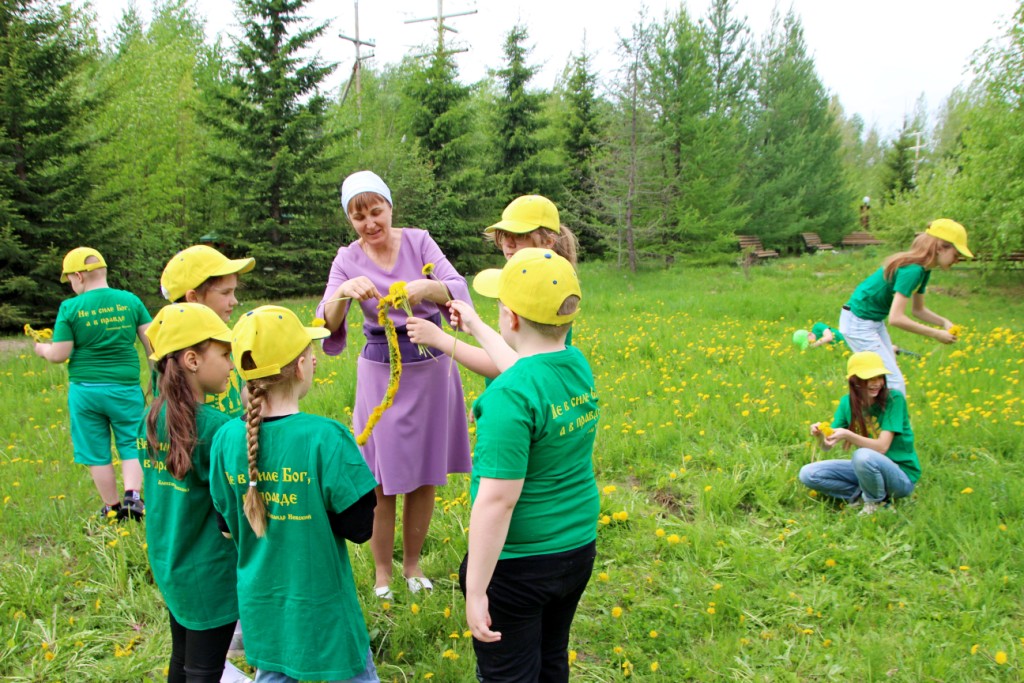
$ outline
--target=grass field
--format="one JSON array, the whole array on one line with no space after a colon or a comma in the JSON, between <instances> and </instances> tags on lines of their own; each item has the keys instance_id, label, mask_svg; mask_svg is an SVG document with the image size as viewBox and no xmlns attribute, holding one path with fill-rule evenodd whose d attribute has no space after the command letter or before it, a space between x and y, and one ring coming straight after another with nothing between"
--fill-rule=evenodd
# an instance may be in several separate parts
<instances>
[{"instance_id":1,"label":"grass field","mask_svg":"<svg viewBox=\"0 0 1024 683\"><path fill-rule=\"evenodd\" d=\"M1024 679L1024 469L1021 462L1024 443L1024 309L1024 278L1019 270L990 273L964 266L934 276L927 305L967 328L961 341L949 347L895 331L895 342L923 355L919 360L902 360L923 475L913 497L867 518L809 496L795 478L800 466L820 456L807 433L809 423L829 419L844 389L845 350L825 348L801 352L788 341L794 329L822 320L833 323L852 288L875 267L884 254L864 252L786 260L750 269L657 270L633 276L605 265L583 266L584 310L573 336L594 367L603 412L594 459L602 494L598 566L577 615L572 642L573 680L708 681L1018 681ZM4 681L162 681L170 644L165 612L148 570L142 527L134 524L107 526L92 517L100 503L86 471L71 462L64 367L46 365L19 339L0 352L0 675ZM465 551L469 510L467 477L456 476L440 492L423 566L436 583L434 594L414 597L402 588L390 604L372 597L372 560L367 546L351 550L380 678L389 681L473 681L474 658L453 573ZM318 379L303 409L351 422L355 349L337 358L321 357ZM480 378L463 375L469 401L484 389ZM312 319L313 301L290 302L304 319ZM485 318L495 319L492 303L484 303Z\"/></svg>"}]
</instances>

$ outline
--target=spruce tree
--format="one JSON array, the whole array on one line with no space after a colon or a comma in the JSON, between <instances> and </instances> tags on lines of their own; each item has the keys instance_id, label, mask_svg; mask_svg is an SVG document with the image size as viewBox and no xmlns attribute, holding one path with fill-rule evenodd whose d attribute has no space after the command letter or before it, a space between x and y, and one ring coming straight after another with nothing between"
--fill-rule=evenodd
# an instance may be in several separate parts
<instances>
[{"instance_id":1,"label":"spruce tree","mask_svg":"<svg viewBox=\"0 0 1024 683\"><path fill-rule=\"evenodd\" d=\"M754 126L753 150L747 191L752 219L748 231L760 236L765 246L790 250L799 248L801 232L824 232L832 226L853 225L857 219L850 203L841 161L839 128L826 91L815 71L813 60L808 54L799 20L791 11L783 18L774 13L771 32L766 38L758 57L757 117Z\"/></svg>"},{"instance_id":2,"label":"spruce tree","mask_svg":"<svg viewBox=\"0 0 1024 683\"><path fill-rule=\"evenodd\" d=\"M330 176L331 164L327 156L328 134L325 128L326 100L319 87L334 68L317 57L305 58L299 55L326 30L326 24L305 28L306 19L300 15L308 0L239 0L239 19L245 35L235 43L231 77L216 92L205 118L225 145L210 153L216 172L211 181L222 184L232 198L235 209L222 226L209 226L232 253L255 256L258 274L245 282L255 292L278 297L319 292L336 246L321 233L335 216L338 178Z\"/></svg>"},{"instance_id":3,"label":"spruce tree","mask_svg":"<svg viewBox=\"0 0 1024 683\"><path fill-rule=\"evenodd\" d=\"M506 66L496 72L501 88L496 115L496 126L494 141L497 151L494 174L497 184L497 197L501 202L506 203L517 196L529 194L550 194L548 182L542 176L538 155L539 147L536 137L540 124L541 96L527 90L527 85L537 71L537 67L527 65L529 50L525 44L528 38L527 28L518 24L507 33L503 51L506 61Z\"/></svg>"},{"instance_id":4,"label":"spruce tree","mask_svg":"<svg viewBox=\"0 0 1024 683\"><path fill-rule=\"evenodd\" d=\"M9 328L52 321L60 301L70 293L58 280L64 252L84 244L103 250L110 246L111 232L102 229L84 165L89 147L80 130L91 108L80 95L76 80L82 66L95 56L79 16L46 0L8 0L0 4L0 327Z\"/></svg>"},{"instance_id":5,"label":"spruce tree","mask_svg":"<svg viewBox=\"0 0 1024 683\"><path fill-rule=\"evenodd\" d=\"M591 57L585 47L579 55L572 57L570 74L566 84L564 96L568 109L565 115L565 139L563 144L566 158L565 198L562 207L562 220L574 230L579 240L581 258L601 258L607 249L601 238L601 220L598 208L595 163L602 137L602 123L600 117L600 102L596 95L596 76L592 70Z\"/></svg>"}]
</instances>

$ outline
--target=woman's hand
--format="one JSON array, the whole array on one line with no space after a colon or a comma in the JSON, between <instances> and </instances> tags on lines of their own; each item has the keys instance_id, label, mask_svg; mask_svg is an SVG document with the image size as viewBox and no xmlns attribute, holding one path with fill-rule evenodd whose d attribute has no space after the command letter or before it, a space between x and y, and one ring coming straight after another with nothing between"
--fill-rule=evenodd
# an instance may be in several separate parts
<instances>
[{"instance_id":1,"label":"woman's hand","mask_svg":"<svg viewBox=\"0 0 1024 683\"><path fill-rule=\"evenodd\" d=\"M410 305L414 306L424 301L431 301L438 304L442 304L448 301L450 297L446 287L442 282L434 279L418 279L406 283L406 290Z\"/></svg>"},{"instance_id":2,"label":"woman's hand","mask_svg":"<svg viewBox=\"0 0 1024 683\"><path fill-rule=\"evenodd\" d=\"M934 330L933 337L939 342L945 344L951 344L957 341L957 337L949 332L948 330Z\"/></svg>"},{"instance_id":3,"label":"woman's hand","mask_svg":"<svg viewBox=\"0 0 1024 683\"><path fill-rule=\"evenodd\" d=\"M448 306L450 313L452 327L474 335L474 329L478 329L482 321L475 309L469 303L459 300L452 300L448 302Z\"/></svg>"},{"instance_id":4,"label":"woman's hand","mask_svg":"<svg viewBox=\"0 0 1024 683\"><path fill-rule=\"evenodd\" d=\"M820 422L817 422L810 425L810 434L816 437L823 436L819 428Z\"/></svg>"},{"instance_id":5,"label":"woman's hand","mask_svg":"<svg viewBox=\"0 0 1024 683\"><path fill-rule=\"evenodd\" d=\"M359 301L364 301L373 298L381 298L381 295L372 280L365 276L358 276L341 284L330 299L335 299L348 298Z\"/></svg>"},{"instance_id":6,"label":"woman's hand","mask_svg":"<svg viewBox=\"0 0 1024 683\"><path fill-rule=\"evenodd\" d=\"M418 344L422 344L440 349L446 336L447 336L440 327L430 321L415 317L408 317L406 323L407 332L411 342Z\"/></svg>"}]
</instances>

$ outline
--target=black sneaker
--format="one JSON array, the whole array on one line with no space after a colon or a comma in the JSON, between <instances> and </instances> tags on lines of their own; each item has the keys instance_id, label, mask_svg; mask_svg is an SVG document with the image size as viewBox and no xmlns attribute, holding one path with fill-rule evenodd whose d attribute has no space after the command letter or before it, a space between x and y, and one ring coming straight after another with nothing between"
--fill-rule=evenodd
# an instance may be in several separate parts
<instances>
[{"instance_id":1,"label":"black sneaker","mask_svg":"<svg viewBox=\"0 0 1024 683\"><path fill-rule=\"evenodd\" d=\"M126 492L121 509L122 518L130 518L134 520L140 520L144 517L145 511L145 506L144 502L137 491Z\"/></svg>"}]
</instances>

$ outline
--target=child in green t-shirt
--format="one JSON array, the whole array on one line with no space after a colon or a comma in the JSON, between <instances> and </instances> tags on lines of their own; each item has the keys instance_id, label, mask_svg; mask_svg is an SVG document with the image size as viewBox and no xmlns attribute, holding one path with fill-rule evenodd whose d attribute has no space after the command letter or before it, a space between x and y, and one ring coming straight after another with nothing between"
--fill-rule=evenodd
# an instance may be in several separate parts
<instances>
[{"instance_id":1,"label":"child in green t-shirt","mask_svg":"<svg viewBox=\"0 0 1024 683\"><path fill-rule=\"evenodd\" d=\"M152 318L139 298L130 292L108 287L107 266L101 254L94 249L79 246L64 257L61 281L69 283L76 296L63 302L59 309L51 343L37 342L33 352L52 363L68 362L68 403L75 462L88 466L103 503L101 517L142 519L145 508L140 492L143 477L135 446L136 427L145 405L140 383L140 364L134 341L138 338L149 356L149 342L144 334ZM124 488L124 499L118 499L116 475L112 464L111 432L120 458Z\"/></svg>"},{"instance_id":2,"label":"child in green t-shirt","mask_svg":"<svg viewBox=\"0 0 1024 683\"><path fill-rule=\"evenodd\" d=\"M225 323L229 322L234 307L238 304L236 293L240 275L252 271L255 265L254 258L230 259L215 249L205 245L194 245L175 254L166 265L161 276L161 291L166 299L172 303L180 301L203 304L215 312ZM243 391L238 374L233 369L228 386L224 391L206 396L206 402L233 417L241 415L244 408Z\"/></svg>"},{"instance_id":3,"label":"child in green t-shirt","mask_svg":"<svg viewBox=\"0 0 1024 683\"><path fill-rule=\"evenodd\" d=\"M962 225L950 219L942 218L930 222L924 232L916 236L909 250L891 255L880 268L858 286L840 313L839 328L852 352L872 351L879 354L892 374L888 380L888 389L906 394L906 384L896 362L896 354L885 322L908 332L932 338L945 345L957 341L957 327L949 320L925 307L925 293L933 268L949 269L963 257L974 257L967 245L967 233ZM911 315L922 322L911 320Z\"/></svg>"},{"instance_id":4,"label":"child in green t-shirt","mask_svg":"<svg viewBox=\"0 0 1024 683\"><path fill-rule=\"evenodd\" d=\"M846 501L849 506L864 504L860 514L871 514L887 502L911 494L921 474L920 464L914 446L914 436L910 423L906 400L902 393L888 390L886 376L891 373L880 356L872 352L859 352L849 356L847 372L850 393L842 398L830 427L821 422L810 425L810 433L817 438L825 451L842 442L846 448L855 448L851 460L829 460L813 462L800 469L799 479L805 486L829 496Z\"/></svg>"},{"instance_id":5,"label":"child in green t-shirt","mask_svg":"<svg viewBox=\"0 0 1024 683\"><path fill-rule=\"evenodd\" d=\"M250 392L245 420L231 420L215 435L211 455L211 492L215 508L222 517L222 530L230 534L238 550L237 593L247 661L259 669L256 681L279 683L301 680L378 681L369 646L369 639L355 587L346 541L365 543L372 534L377 484L348 429L336 421L300 412L298 403L312 385L316 361L311 342L329 336L326 327L305 328L293 312L279 306L262 306L243 315L233 329L232 350L235 365Z\"/></svg>"},{"instance_id":6,"label":"child in green t-shirt","mask_svg":"<svg viewBox=\"0 0 1024 683\"><path fill-rule=\"evenodd\" d=\"M575 269L577 261L577 239L570 229L561 223L556 205L545 197L538 195L526 195L513 200L503 211L502 220L484 230L485 237L493 242L508 260L522 248L541 248L550 249L567 260ZM483 348L464 344L458 344L455 337L444 332L439 326L428 320L410 318L407 323L407 330L411 341L436 348L477 374L483 375L487 384L516 360L516 355L501 338L497 332L488 327L480 330L478 340ZM566 344L571 344L571 328L567 335Z\"/></svg>"},{"instance_id":7,"label":"child in green t-shirt","mask_svg":"<svg viewBox=\"0 0 1024 683\"><path fill-rule=\"evenodd\" d=\"M232 418L202 402L206 394L224 391L232 368L230 353L231 332L217 314L202 304L183 303L164 306L147 330L159 374L159 393L138 428L138 446L149 504L146 528L147 553L154 578L168 609L172 643L168 673L168 681L202 680L219 681L223 674L226 656L238 616L236 589L237 553L233 543L220 534L210 493L210 448L215 432Z\"/></svg>"},{"instance_id":8,"label":"child in green t-shirt","mask_svg":"<svg viewBox=\"0 0 1024 683\"><path fill-rule=\"evenodd\" d=\"M578 312L582 295L573 265L548 249L524 248L511 257L502 270L483 271L473 282L477 293L499 300L500 334L517 355L517 361L498 376L473 405L477 434L471 486L472 503L468 552L460 571L460 584L466 596L466 612L482 680L568 681L568 640L574 614L591 575L596 554L596 523L600 506L591 457L600 412L591 369L579 349L565 346L565 337ZM453 317L463 329L475 335L485 327L471 307L458 301L452 303Z\"/></svg>"}]
</instances>

